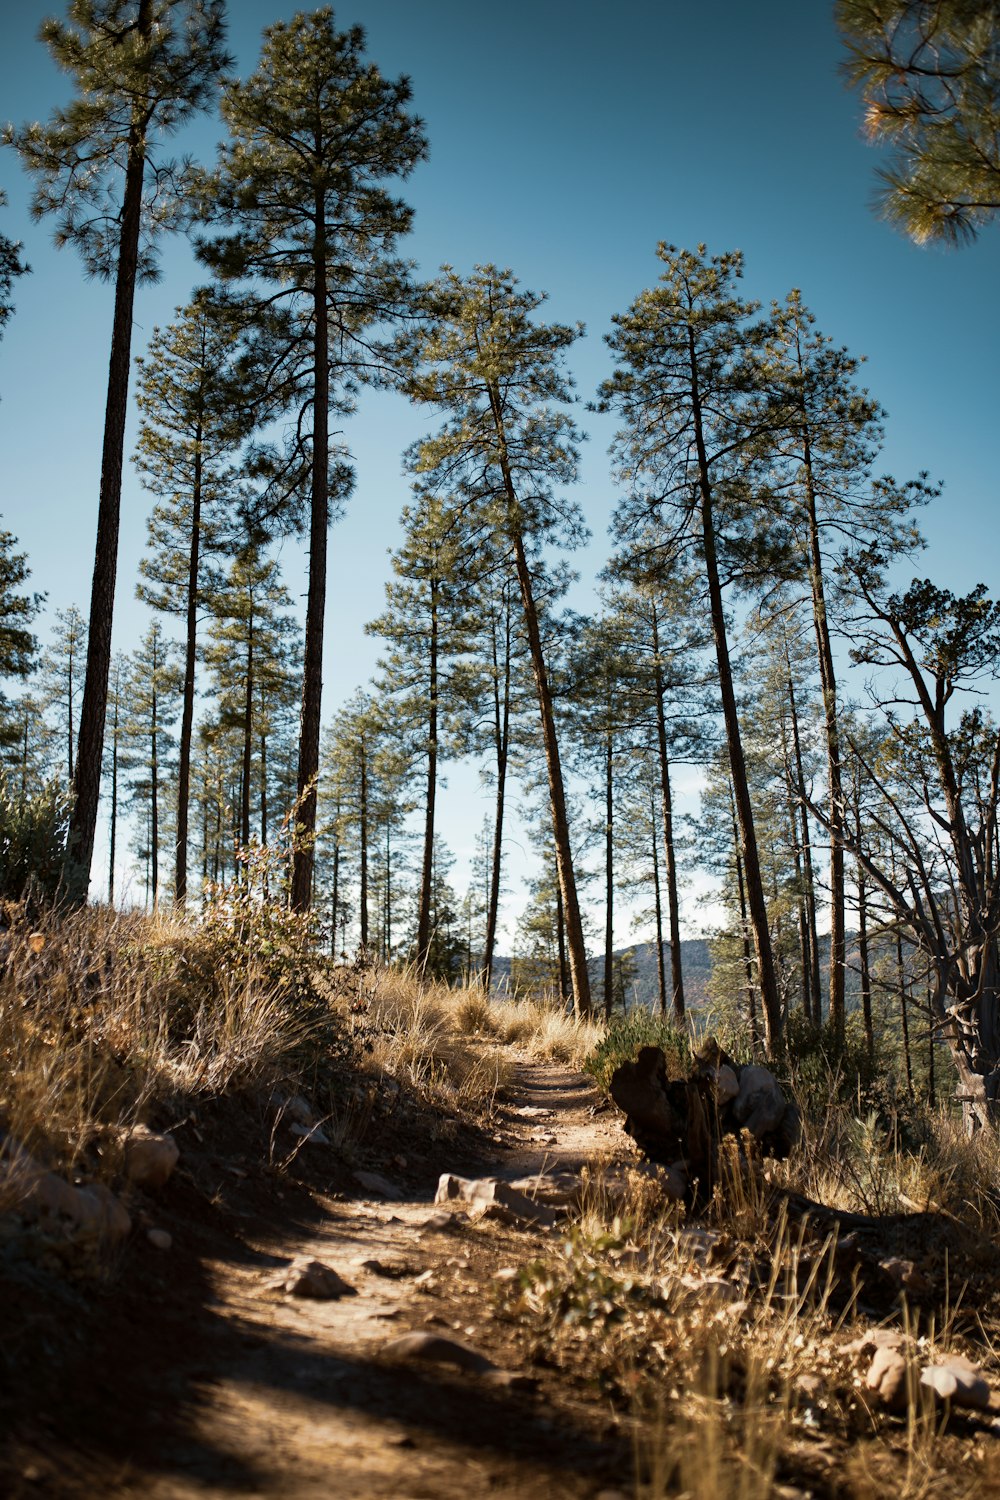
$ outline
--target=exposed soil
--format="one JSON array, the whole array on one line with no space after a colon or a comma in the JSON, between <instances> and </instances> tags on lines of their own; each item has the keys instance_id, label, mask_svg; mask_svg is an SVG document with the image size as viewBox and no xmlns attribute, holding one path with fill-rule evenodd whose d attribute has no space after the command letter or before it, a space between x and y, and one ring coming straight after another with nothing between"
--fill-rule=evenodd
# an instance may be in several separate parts
<instances>
[{"instance_id":1,"label":"exposed soil","mask_svg":"<svg viewBox=\"0 0 1000 1500\"><path fill-rule=\"evenodd\" d=\"M11 1437L0 1465L0 1492L19 1497L143 1496L145 1500L206 1500L215 1497L462 1497L481 1492L522 1500L630 1489L628 1445L596 1393L556 1378L538 1349L532 1366L514 1328L495 1312L496 1272L532 1259L553 1231L473 1222L458 1214L445 1229L429 1226L437 1177L445 1170L515 1179L540 1170L568 1168L630 1148L590 1082L564 1068L522 1060L487 1132L426 1144L394 1139L377 1163L403 1190L399 1200L363 1195L347 1169L331 1170L332 1147L305 1146L294 1161L300 1173L261 1168L249 1138L261 1121L246 1121L246 1138L228 1121L228 1140L185 1121L181 1169L158 1199L139 1203L138 1226L113 1277L81 1284L28 1255L0 1265L1 1419ZM410 1330L439 1332L472 1345L500 1366L532 1378L512 1386L433 1364L393 1361L383 1352L388 1341ZM293 1298L266 1285L276 1270L303 1255L333 1266L357 1291L334 1302ZM143 1231L154 1222L174 1238L169 1250L154 1249Z\"/></svg>"}]
</instances>

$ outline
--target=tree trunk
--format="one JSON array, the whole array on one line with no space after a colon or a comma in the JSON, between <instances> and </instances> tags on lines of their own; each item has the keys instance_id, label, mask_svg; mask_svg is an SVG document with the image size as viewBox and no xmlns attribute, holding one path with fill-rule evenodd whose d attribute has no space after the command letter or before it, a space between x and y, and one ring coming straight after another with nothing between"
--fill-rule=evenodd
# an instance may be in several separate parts
<instances>
[{"instance_id":1,"label":"tree trunk","mask_svg":"<svg viewBox=\"0 0 1000 1500\"><path fill-rule=\"evenodd\" d=\"M111 640L119 538L122 473L134 298L142 215L142 191L145 160L145 122L134 116L130 127L122 209L102 457L98 521L90 609L86 671L73 788L73 803L67 841L67 893L81 905L87 898L98 812L111 652ZM154 0L139 0L137 31L144 40L151 34Z\"/></svg>"},{"instance_id":2,"label":"tree trunk","mask_svg":"<svg viewBox=\"0 0 1000 1500\"><path fill-rule=\"evenodd\" d=\"M802 1001L803 1010L807 1021L811 1021L813 1012L812 999L812 987L813 957L804 879L803 854L799 838L799 827L795 781L788 743L786 724L783 716L781 722L781 743L787 795L787 814L795 880L799 935Z\"/></svg>"},{"instance_id":3,"label":"tree trunk","mask_svg":"<svg viewBox=\"0 0 1000 1500\"><path fill-rule=\"evenodd\" d=\"M735 861L740 912L744 967L748 1005L748 1015L751 1037L751 1051L755 1058L759 1053L759 1036L756 1000L756 988L754 978L745 885L742 860L739 847L739 830L730 780L730 805L733 828Z\"/></svg>"},{"instance_id":4,"label":"tree trunk","mask_svg":"<svg viewBox=\"0 0 1000 1500\"><path fill-rule=\"evenodd\" d=\"M591 1012L590 987L583 930L573 868L564 788L550 691L544 659L537 612L523 538L518 530L514 537L516 565L529 642L529 646L539 706L545 751L559 889L568 954L574 1013L578 1016L589 1016ZM510 485L509 495L512 505L517 503Z\"/></svg>"},{"instance_id":5,"label":"tree trunk","mask_svg":"<svg viewBox=\"0 0 1000 1500\"><path fill-rule=\"evenodd\" d=\"M247 655L245 689L240 811L240 842L245 851L250 842L252 762L253 704L254 678L254 622L251 605L251 612L248 622ZM245 866L245 872L249 880L249 867Z\"/></svg>"},{"instance_id":6,"label":"tree trunk","mask_svg":"<svg viewBox=\"0 0 1000 1500\"><path fill-rule=\"evenodd\" d=\"M158 666L156 654L154 647L153 662L154 683L152 695L151 730L151 798L150 808L151 830L151 853L152 907L155 912L158 902L159 868L158 751L158 703L155 685L155 676Z\"/></svg>"},{"instance_id":7,"label":"tree trunk","mask_svg":"<svg viewBox=\"0 0 1000 1500\"><path fill-rule=\"evenodd\" d=\"M332 889L331 902L331 941L330 954L331 958L336 958L336 943L339 891L339 865L340 853L339 840L335 837L333 856Z\"/></svg>"},{"instance_id":8,"label":"tree trunk","mask_svg":"<svg viewBox=\"0 0 1000 1500\"><path fill-rule=\"evenodd\" d=\"M660 1014L665 1017L667 1008L667 992L663 944L662 904L658 845L656 831L655 797L651 802L651 835L653 868L658 994Z\"/></svg>"},{"instance_id":9,"label":"tree trunk","mask_svg":"<svg viewBox=\"0 0 1000 1500\"><path fill-rule=\"evenodd\" d=\"M684 1025L685 1003L683 983L681 942L679 923L679 899L673 826L672 794L670 780L665 708L665 690L659 651L658 617L654 600L652 610L652 638L654 657L654 675L660 772L662 815L670 936L672 1007L677 1024Z\"/></svg>"},{"instance_id":10,"label":"tree trunk","mask_svg":"<svg viewBox=\"0 0 1000 1500\"><path fill-rule=\"evenodd\" d=\"M509 744L512 642L511 637L512 626L509 599L505 582L503 692L501 701L499 686L499 663L496 648L496 633L493 637L494 728L497 774L494 826L483 971L483 988L488 994L491 988L500 894L505 791Z\"/></svg>"},{"instance_id":11,"label":"tree trunk","mask_svg":"<svg viewBox=\"0 0 1000 1500\"><path fill-rule=\"evenodd\" d=\"M610 1020L613 998L613 911L614 889L613 850L613 741L610 729L606 732L605 775L605 870L606 891L605 910L604 1009L605 1018Z\"/></svg>"},{"instance_id":12,"label":"tree trunk","mask_svg":"<svg viewBox=\"0 0 1000 1500\"><path fill-rule=\"evenodd\" d=\"M806 428L803 445L803 469L805 478L809 541L809 562L815 633L823 699L828 771L831 836L830 865L830 910L831 918L829 984L829 1015L836 1037L843 1040L845 1021L845 871L843 842L838 836L844 816L844 805L835 671L826 605L816 501L809 434Z\"/></svg>"},{"instance_id":13,"label":"tree trunk","mask_svg":"<svg viewBox=\"0 0 1000 1500\"><path fill-rule=\"evenodd\" d=\"M489 396L499 448L500 465L509 512L509 536L514 545L516 570L529 642L529 649L539 706L546 763L559 886L565 926L575 1015L590 1016L591 998L584 937L572 860L564 787L550 691L541 641L537 610L520 521L520 507L506 453L503 416L499 393L495 386L489 386Z\"/></svg>"},{"instance_id":14,"label":"tree trunk","mask_svg":"<svg viewBox=\"0 0 1000 1500\"><path fill-rule=\"evenodd\" d=\"M114 878L117 837L118 779L119 717L120 712L119 685L116 684L112 733L111 807L110 812L109 846L109 868L108 901L110 907L114 905Z\"/></svg>"},{"instance_id":15,"label":"tree trunk","mask_svg":"<svg viewBox=\"0 0 1000 1500\"><path fill-rule=\"evenodd\" d=\"M423 974L428 961L431 936L431 902L432 892L438 744L438 583L432 576L430 586L429 695L425 818L422 869L418 911L416 958L418 971Z\"/></svg>"},{"instance_id":16,"label":"tree trunk","mask_svg":"<svg viewBox=\"0 0 1000 1500\"><path fill-rule=\"evenodd\" d=\"M801 818L801 841L811 953L812 1021L817 1028L822 1025L822 993L814 873L804 772L794 687L786 648L786 664L788 668L788 685L796 782L796 792Z\"/></svg>"},{"instance_id":17,"label":"tree trunk","mask_svg":"<svg viewBox=\"0 0 1000 1500\"><path fill-rule=\"evenodd\" d=\"M737 814L741 854L763 1012L767 1054L770 1058L781 1053L783 1030L780 998L776 981L755 829L730 661L723 598L717 563L712 489L703 434L694 328L689 330L691 390L699 480L702 537L713 637L715 644L730 769Z\"/></svg>"},{"instance_id":18,"label":"tree trunk","mask_svg":"<svg viewBox=\"0 0 1000 1500\"><path fill-rule=\"evenodd\" d=\"M362 949L367 951L369 940L368 888L368 787L367 746L362 738L361 749L360 778L360 818L359 839L360 851L359 906L360 942Z\"/></svg>"},{"instance_id":19,"label":"tree trunk","mask_svg":"<svg viewBox=\"0 0 1000 1500\"><path fill-rule=\"evenodd\" d=\"M187 903L187 856L189 811L191 748L193 729L196 677L202 494L202 429L200 421L196 426L192 502L192 514L186 610L185 662L179 746L175 859L175 902L181 908Z\"/></svg>"},{"instance_id":20,"label":"tree trunk","mask_svg":"<svg viewBox=\"0 0 1000 1500\"><path fill-rule=\"evenodd\" d=\"M291 898L293 910L307 911L311 903L321 723L322 676L329 517L329 359L327 311L327 277L324 193L317 187L314 210L315 218L313 305L314 330L313 351L314 368L313 427L309 572L305 632L296 806Z\"/></svg>"}]
</instances>

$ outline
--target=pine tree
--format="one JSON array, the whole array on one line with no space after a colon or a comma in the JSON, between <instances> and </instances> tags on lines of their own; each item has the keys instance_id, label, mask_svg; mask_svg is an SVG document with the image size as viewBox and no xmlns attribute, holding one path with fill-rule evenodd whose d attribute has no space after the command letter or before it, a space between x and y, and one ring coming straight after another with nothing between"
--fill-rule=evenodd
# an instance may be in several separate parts
<instances>
[{"instance_id":1,"label":"pine tree","mask_svg":"<svg viewBox=\"0 0 1000 1500\"><path fill-rule=\"evenodd\" d=\"M319 760L327 542L331 496L348 487L342 463L331 463L330 412L348 410L357 380L377 377L382 368L374 343L374 327L400 305L405 277L392 255L397 238L409 228L410 210L381 186L388 178L405 177L426 151L420 122L406 112L410 91L408 80L387 81L363 55L364 35L360 27L337 33L329 8L268 27L258 69L246 82L230 82L223 96L223 114L231 134L206 195L217 219L234 231L201 247L202 257L227 281L251 281L247 318L253 320L256 291L265 286L267 335L275 351L275 398L297 414L300 438L310 465L309 569L298 781L300 837L293 862L292 903L300 911L310 906Z\"/></svg>"},{"instance_id":2,"label":"pine tree","mask_svg":"<svg viewBox=\"0 0 1000 1500\"><path fill-rule=\"evenodd\" d=\"M766 344L760 406L761 421L781 410L781 421L773 422L765 440L778 474L771 473L785 504L788 530L800 555L811 599L816 655L823 697L827 768L828 815L833 832L830 855L830 913L829 1014L836 1035L843 1038L845 1019L845 874L843 846L836 832L846 812L846 795L842 780L837 684L826 573L828 556L849 547L857 552L876 538L897 552L913 549L918 539L906 515L931 492L922 482L900 487L889 481L873 481L870 470L881 443L881 409L854 381L859 362L819 332L798 291L792 291L783 306L774 306Z\"/></svg>"},{"instance_id":3,"label":"pine tree","mask_svg":"<svg viewBox=\"0 0 1000 1500\"><path fill-rule=\"evenodd\" d=\"M241 847L251 844L253 803L255 799L266 832L267 773L266 744L271 715L278 712L298 686L298 627L290 614L292 600L280 579L279 564L249 545L237 554L211 602L212 615L203 660L211 672L219 726L239 733L238 777L239 813L236 832Z\"/></svg>"},{"instance_id":4,"label":"pine tree","mask_svg":"<svg viewBox=\"0 0 1000 1500\"><path fill-rule=\"evenodd\" d=\"M564 407L571 389L562 368L564 353L580 331L563 325L536 323L533 317L543 299L519 288L513 274L485 265L464 280L448 269L427 292L424 321L406 335L403 351L408 394L441 408L445 420L439 434L417 446L413 465L433 483L461 488L490 518L499 551L512 551L537 695L575 1007L580 1014L589 1014L591 1001L584 938L571 850L564 783L531 562L547 539L576 546L585 534L579 508L554 491L575 480L578 433Z\"/></svg>"},{"instance_id":5,"label":"pine tree","mask_svg":"<svg viewBox=\"0 0 1000 1500\"><path fill-rule=\"evenodd\" d=\"M665 268L656 286L640 295L626 314L618 316L608 341L619 362L615 375L600 388L601 408L621 411L627 425L614 444L620 475L629 493L617 512L616 526L621 537L647 535L651 517L659 519L658 564L667 569L692 546L700 557L707 589L749 908L769 1054L782 1048L781 1011L727 633L720 551L733 543L757 568L770 562L767 516L748 483L748 469L771 415L756 413L747 396L755 381L763 330L751 321L758 307L737 297L735 283L743 271L738 252L710 258L701 246L696 254L661 244L657 252ZM737 559L723 556L728 572Z\"/></svg>"},{"instance_id":6,"label":"pine tree","mask_svg":"<svg viewBox=\"0 0 1000 1500\"><path fill-rule=\"evenodd\" d=\"M185 206L186 170L156 157L156 144L209 103L217 76L229 60L223 49L223 0L70 0L68 22L45 20L40 34L57 64L74 78L78 92L69 104L56 110L49 125L33 124L6 135L38 182L31 209L37 219L51 212L57 216L56 242L77 246L89 274L116 281L96 544L88 633L88 651L68 848L68 880L74 897L85 901L96 829L110 660L133 308L136 283L156 276L155 238L159 230L178 224Z\"/></svg>"},{"instance_id":7,"label":"pine tree","mask_svg":"<svg viewBox=\"0 0 1000 1500\"><path fill-rule=\"evenodd\" d=\"M128 742L129 787L133 808L139 810L140 857L145 859L147 870L147 896L154 908L158 905L160 885L160 850L167 813L163 791L170 785L171 755L174 742L170 730L175 721L181 681L179 672L172 659L174 652L158 621L154 620L130 661L127 688L127 712L123 734Z\"/></svg>"},{"instance_id":8,"label":"pine tree","mask_svg":"<svg viewBox=\"0 0 1000 1500\"><path fill-rule=\"evenodd\" d=\"M21 244L0 233L0 336L13 311L11 294L16 278L29 272L30 268L21 258ZM7 194L0 189L0 207L5 207L7 203Z\"/></svg>"},{"instance_id":9,"label":"pine tree","mask_svg":"<svg viewBox=\"0 0 1000 1500\"><path fill-rule=\"evenodd\" d=\"M43 596L22 592L31 575L26 554L15 551L17 539L11 532L0 529L0 679L28 677L33 669L37 641L29 627L40 609ZM0 754L19 744L22 738L21 715L0 692Z\"/></svg>"},{"instance_id":10,"label":"pine tree","mask_svg":"<svg viewBox=\"0 0 1000 1500\"><path fill-rule=\"evenodd\" d=\"M198 621L212 578L212 559L219 547L220 511L232 497L235 481L227 462L247 427L240 414L234 371L236 330L209 295L202 290L166 330L155 329L145 357L136 362L140 373L137 400L142 417L135 461L147 488L159 497L148 522L149 553L141 562L137 597L156 610L181 616L185 623L184 684L179 746L174 891L178 904L186 902L190 770L195 701Z\"/></svg>"},{"instance_id":11,"label":"pine tree","mask_svg":"<svg viewBox=\"0 0 1000 1500\"><path fill-rule=\"evenodd\" d=\"M386 585L387 609L365 628L388 642L389 652L380 662L382 690L391 697L397 738L409 740L413 755L425 763L424 830L415 953L416 965L423 971L430 954L436 803L439 767L454 746L462 705L460 694L464 679L454 671L467 646L476 589L475 561L462 536L460 508L426 492L402 512L405 542L392 556L395 579Z\"/></svg>"},{"instance_id":12,"label":"pine tree","mask_svg":"<svg viewBox=\"0 0 1000 1500\"><path fill-rule=\"evenodd\" d=\"M918 244L936 239L953 244L972 237L1000 211L1000 10L994 0L838 0L836 14L849 54L845 69L850 82L860 87L866 105L865 130L872 143L887 143L894 149L889 169L879 174L883 185L878 199L885 216L905 230Z\"/></svg>"},{"instance_id":13,"label":"pine tree","mask_svg":"<svg viewBox=\"0 0 1000 1500\"><path fill-rule=\"evenodd\" d=\"M83 691L83 678L87 649L86 623L82 614L74 604L63 610L58 610L50 644L43 656L41 664L42 701L44 710L55 715L65 752L66 786L72 785L74 776L75 729Z\"/></svg>"}]
</instances>

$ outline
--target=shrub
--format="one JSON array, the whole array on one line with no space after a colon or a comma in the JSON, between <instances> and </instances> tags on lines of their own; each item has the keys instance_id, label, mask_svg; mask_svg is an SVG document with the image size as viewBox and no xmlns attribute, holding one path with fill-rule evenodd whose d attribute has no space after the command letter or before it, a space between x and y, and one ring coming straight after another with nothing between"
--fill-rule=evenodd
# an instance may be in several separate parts
<instances>
[{"instance_id":1,"label":"shrub","mask_svg":"<svg viewBox=\"0 0 1000 1500\"><path fill-rule=\"evenodd\" d=\"M16 903L33 894L48 904L56 896L62 879L70 810L69 794L52 781L33 794L22 793L13 787L8 773L0 771L0 899Z\"/></svg>"},{"instance_id":2,"label":"shrub","mask_svg":"<svg viewBox=\"0 0 1000 1500\"><path fill-rule=\"evenodd\" d=\"M617 1067L627 1061L633 1061L639 1049L645 1046L659 1046L665 1054L669 1072L682 1073L690 1068L690 1042L686 1033L679 1031L671 1022L644 1009L634 1009L627 1018L613 1019L605 1035L583 1062L584 1070L593 1076L602 1089L607 1090L611 1076Z\"/></svg>"}]
</instances>

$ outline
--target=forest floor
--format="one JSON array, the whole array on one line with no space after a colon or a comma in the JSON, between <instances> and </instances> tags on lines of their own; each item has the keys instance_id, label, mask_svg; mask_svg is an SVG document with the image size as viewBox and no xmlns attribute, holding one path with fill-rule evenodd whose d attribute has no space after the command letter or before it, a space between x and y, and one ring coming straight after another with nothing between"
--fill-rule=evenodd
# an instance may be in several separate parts
<instances>
[{"instance_id":1,"label":"forest floor","mask_svg":"<svg viewBox=\"0 0 1000 1500\"><path fill-rule=\"evenodd\" d=\"M2 1282L6 1390L0 1401L9 1440L0 1463L0 1491L15 1500L27 1497L142 1496L145 1500L357 1496L452 1499L479 1492L522 1500L632 1493L630 1444L600 1394L532 1356L523 1328L498 1314L498 1290L517 1268L552 1246L556 1231L470 1218L433 1205L441 1172L516 1179L539 1172L572 1170L615 1153L634 1160L633 1148L589 1081L565 1067L518 1057L488 1123L477 1135L388 1141L377 1159L394 1175L383 1196L360 1185L345 1167L334 1189L318 1166L325 1147L307 1144L295 1159L312 1170L279 1174L254 1162L254 1121L192 1119L174 1127L183 1155L175 1177L139 1217L140 1226L164 1228L172 1239L164 1251L135 1234L113 1276L60 1282L37 1260ZM393 1355L390 1342L408 1331L440 1334L472 1347L507 1375L481 1374ZM292 1297L270 1285L277 1272L302 1256L334 1268L356 1293L330 1301Z\"/></svg>"}]
</instances>

